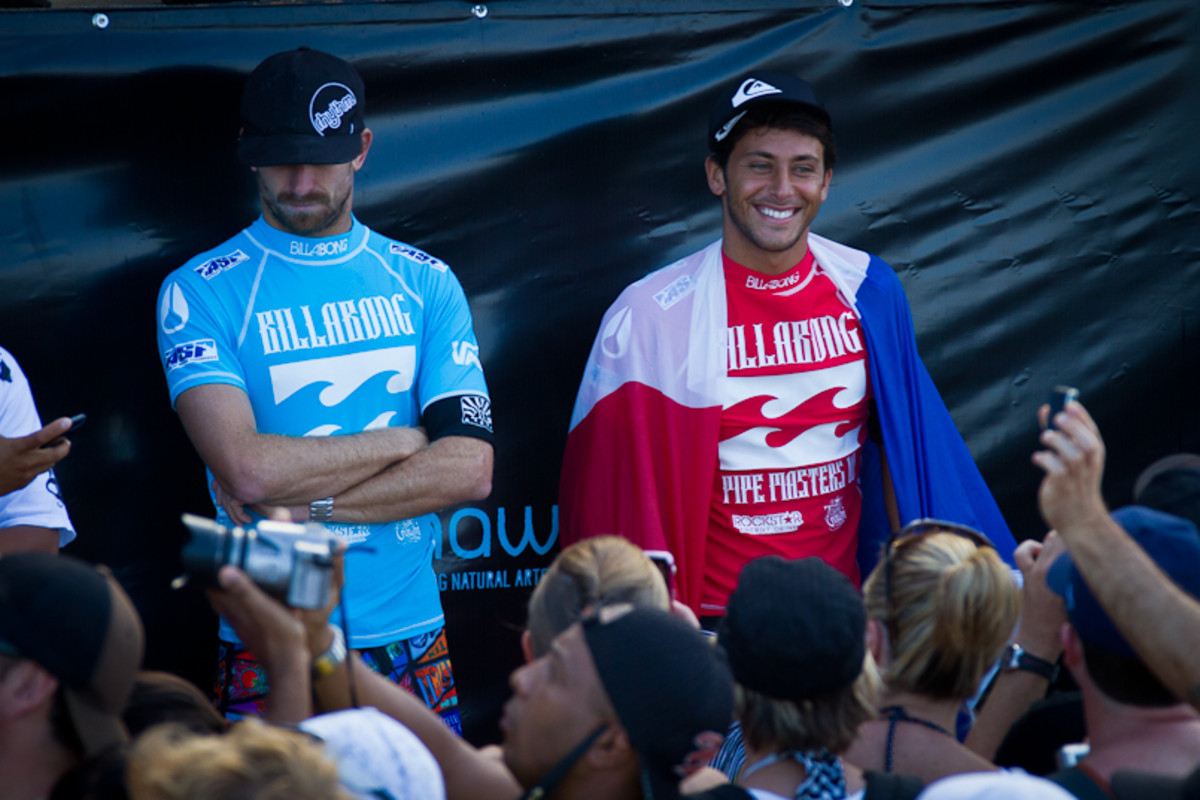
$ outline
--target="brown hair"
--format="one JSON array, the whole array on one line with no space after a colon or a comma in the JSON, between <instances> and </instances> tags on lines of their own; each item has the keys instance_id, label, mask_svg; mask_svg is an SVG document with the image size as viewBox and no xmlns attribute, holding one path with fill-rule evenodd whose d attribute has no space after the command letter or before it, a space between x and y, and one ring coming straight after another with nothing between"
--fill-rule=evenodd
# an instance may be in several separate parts
<instances>
[{"instance_id":1,"label":"brown hair","mask_svg":"<svg viewBox=\"0 0 1200 800\"><path fill-rule=\"evenodd\" d=\"M601 536L582 540L563 550L547 570L529 600L527 628L530 632L535 656L544 654L555 637L582 617L583 612L587 607L623 603L669 609L670 599L661 573L640 548L619 536Z\"/></svg>"},{"instance_id":2,"label":"brown hair","mask_svg":"<svg viewBox=\"0 0 1200 800\"><path fill-rule=\"evenodd\" d=\"M746 743L757 752L782 752L824 749L837 754L848 748L856 736L858 727L873 715L870 700L871 676L864 671L850 686L798 702L772 698L735 683L736 716L741 724Z\"/></svg>"},{"instance_id":3,"label":"brown hair","mask_svg":"<svg viewBox=\"0 0 1200 800\"><path fill-rule=\"evenodd\" d=\"M882 622L884 628L895 632L890 646L890 663L880 671L883 681L890 687L941 699L964 699L973 695L987 670L996 662L1020 616L1021 596L1009 569L991 547L982 547L962 536L936 532L897 539L893 552L892 599L886 598L885 559L872 571L863 588L868 618ZM889 610L894 616L888 626Z\"/></svg>"}]
</instances>

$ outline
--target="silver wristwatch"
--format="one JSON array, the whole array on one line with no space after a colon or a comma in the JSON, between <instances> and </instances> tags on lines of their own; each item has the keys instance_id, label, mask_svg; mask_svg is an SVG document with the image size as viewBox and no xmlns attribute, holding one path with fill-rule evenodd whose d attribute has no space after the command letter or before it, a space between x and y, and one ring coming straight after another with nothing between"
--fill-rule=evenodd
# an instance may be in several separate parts
<instances>
[{"instance_id":1,"label":"silver wristwatch","mask_svg":"<svg viewBox=\"0 0 1200 800\"><path fill-rule=\"evenodd\" d=\"M312 501L309 505L311 521L324 523L332 521L333 503L333 497L326 498Z\"/></svg>"}]
</instances>

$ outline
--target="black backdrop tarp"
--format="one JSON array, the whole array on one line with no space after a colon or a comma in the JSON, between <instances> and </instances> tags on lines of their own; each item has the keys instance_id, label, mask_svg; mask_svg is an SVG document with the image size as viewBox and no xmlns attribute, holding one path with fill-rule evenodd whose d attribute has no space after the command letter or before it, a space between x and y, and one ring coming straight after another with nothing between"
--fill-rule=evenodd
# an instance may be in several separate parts
<instances>
[{"instance_id":1,"label":"black backdrop tarp","mask_svg":"<svg viewBox=\"0 0 1200 800\"><path fill-rule=\"evenodd\" d=\"M90 419L58 473L81 537L67 552L111 564L136 600L150 631L148 663L208 681L214 623L198 595L167 591L183 536L179 511L209 512L201 467L170 408L155 351L155 292L166 272L237 231L257 213L252 181L234 159L238 92L247 71L271 52L306 43L350 58L365 76L374 146L357 184L356 211L368 225L437 254L455 268L470 298L494 403L498 456L491 500L443 516L447 535L438 561L467 732L477 742L491 737L529 587L556 550L556 475L581 366L602 311L626 283L713 240L721 218L702 175L706 111L721 86L751 67L768 66L809 77L828 100L839 137L841 162L815 230L882 256L896 268L909 294L923 356L1019 539L1043 534L1035 506L1034 410L1054 383L1075 384L1105 430L1110 450L1105 489L1112 504L1127 502L1132 478L1153 457L1200 447L1192 413L1197 392L1198 212L1199 9L1193 0L1002 2L561 2L492 2L481 19L464 1L0 11L0 338L30 374L44 419L85 411Z\"/></svg>"}]
</instances>

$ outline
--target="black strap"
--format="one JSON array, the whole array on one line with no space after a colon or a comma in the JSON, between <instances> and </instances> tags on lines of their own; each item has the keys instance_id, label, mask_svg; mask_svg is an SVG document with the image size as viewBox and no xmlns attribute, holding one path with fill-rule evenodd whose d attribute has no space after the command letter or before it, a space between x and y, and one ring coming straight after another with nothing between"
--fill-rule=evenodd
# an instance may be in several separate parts
<instances>
[{"instance_id":1,"label":"black strap","mask_svg":"<svg viewBox=\"0 0 1200 800\"><path fill-rule=\"evenodd\" d=\"M880 713L886 713L889 721L886 743L885 758L885 773L893 773L893 758L894 742L896 727L899 722L903 722L917 724L945 735L952 736L946 729L928 720L911 716L902 706L888 706L880 709Z\"/></svg>"},{"instance_id":2,"label":"black strap","mask_svg":"<svg viewBox=\"0 0 1200 800\"><path fill-rule=\"evenodd\" d=\"M543 800L552 797L569 770L587 751L594 742L607 728L608 724L601 724L558 763L541 781L522 796L522 800Z\"/></svg>"}]
</instances>

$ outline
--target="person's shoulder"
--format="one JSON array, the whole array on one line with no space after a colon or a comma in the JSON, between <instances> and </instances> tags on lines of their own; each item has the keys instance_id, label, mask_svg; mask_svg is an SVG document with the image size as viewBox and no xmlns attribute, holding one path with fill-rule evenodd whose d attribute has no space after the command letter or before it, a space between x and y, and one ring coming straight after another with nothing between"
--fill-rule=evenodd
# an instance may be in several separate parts
<instances>
[{"instance_id":1,"label":"person's shoulder","mask_svg":"<svg viewBox=\"0 0 1200 800\"><path fill-rule=\"evenodd\" d=\"M625 307L644 306L651 310L657 309L662 312L668 312L690 296L699 285L699 272L711 250L720 246L717 242L655 270L626 286L609 309Z\"/></svg>"},{"instance_id":2,"label":"person's shoulder","mask_svg":"<svg viewBox=\"0 0 1200 800\"><path fill-rule=\"evenodd\" d=\"M212 248L197 254L167 275L163 283L164 287L171 281L178 282L182 281L199 285L211 284L215 281L222 280L241 269L247 269L251 262L261 255L261 248L243 230L237 234Z\"/></svg>"}]
</instances>

